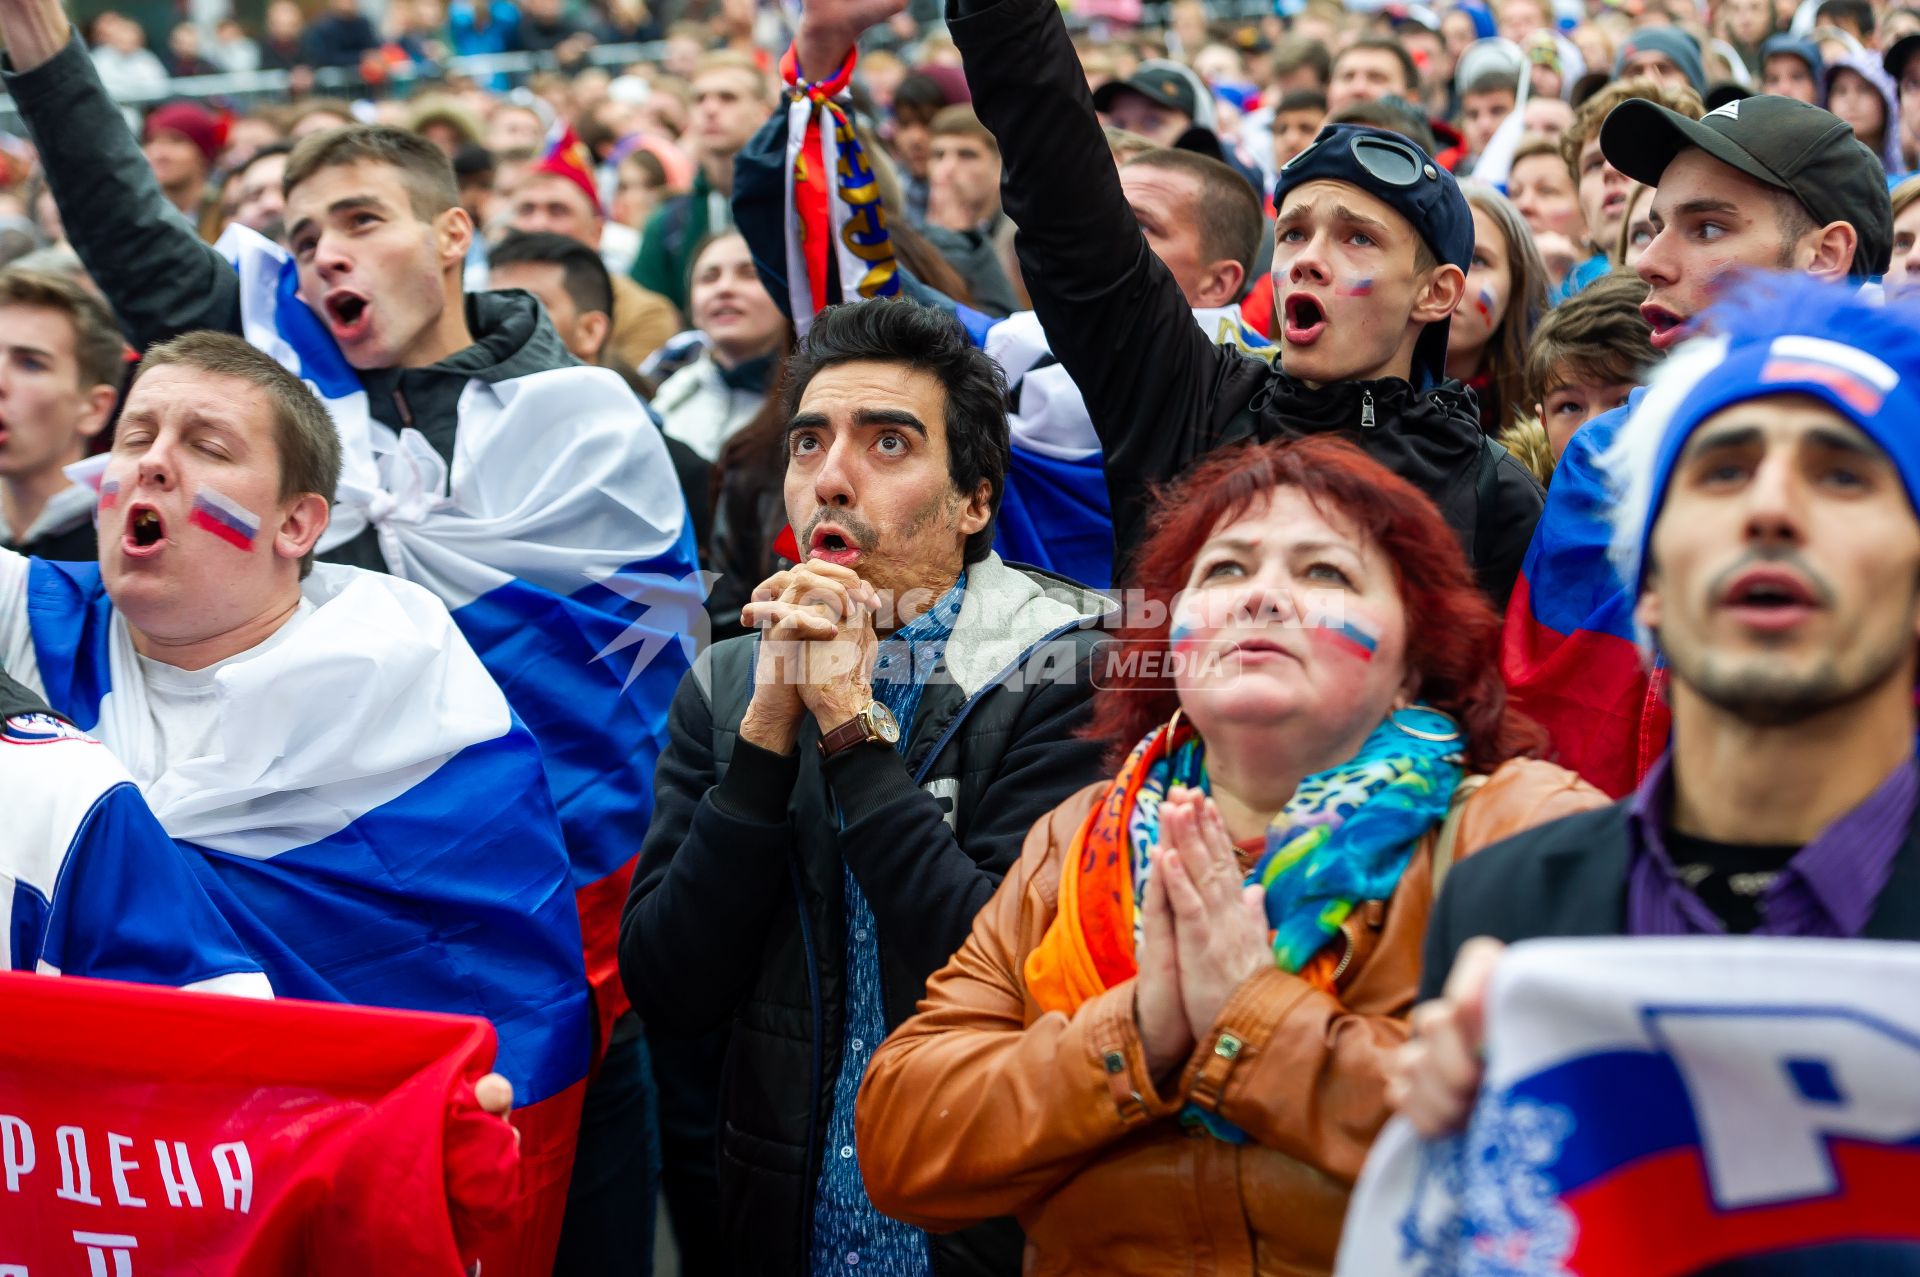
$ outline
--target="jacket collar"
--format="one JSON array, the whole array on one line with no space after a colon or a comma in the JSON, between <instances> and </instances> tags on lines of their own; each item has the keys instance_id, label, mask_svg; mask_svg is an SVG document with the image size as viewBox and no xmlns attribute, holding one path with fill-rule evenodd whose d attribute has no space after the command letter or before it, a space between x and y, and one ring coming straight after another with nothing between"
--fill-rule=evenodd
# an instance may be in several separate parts
<instances>
[{"instance_id":1,"label":"jacket collar","mask_svg":"<svg viewBox=\"0 0 1920 1277\"><path fill-rule=\"evenodd\" d=\"M1393 429L1396 433L1416 435L1444 449L1477 453L1482 444L1477 405L1470 390L1454 379L1423 391L1398 378L1329 383L1316 389L1283 372L1276 357L1272 365L1277 375L1270 376L1256 396L1255 411L1263 406L1309 432L1342 429ZM1363 423L1370 400L1375 424L1370 428Z\"/></svg>"},{"instance_id":2,"label":"jacket collar","mask_svg":"<svg viewBox=\"0 0 1920 1277\"><path fill-rule=\"evenodd\" d=\"M1030 567L1010 567L995 553L970 566L961 609L946 647L945 663L954 682L968 699L999 679L1036 644L1073 625L1093 623L1115 610L1114 600L1088 588Z\"/></svg>"}]
</instances>

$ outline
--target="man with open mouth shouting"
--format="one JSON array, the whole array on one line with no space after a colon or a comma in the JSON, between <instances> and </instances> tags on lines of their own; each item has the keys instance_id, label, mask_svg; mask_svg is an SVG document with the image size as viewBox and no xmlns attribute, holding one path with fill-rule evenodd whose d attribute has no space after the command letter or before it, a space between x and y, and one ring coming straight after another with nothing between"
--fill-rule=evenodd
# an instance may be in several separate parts
<instances>
[{"instance_id":1,"label":"man with open mouth shouting","mask_svg":"<svg viewBox=\"0 0 1920 1277\"><path fill-rule=\"evenodd\" d=\"M1084 739L1094 621L1108 609L1106 598L1041 571L1007 565L991 550L1009 456L1004 386L995 366L952 317L907 301L867 301L822 312L790 365L784 500L804 561L761 584L742 619L762 632L715 644L680 685L656 782L657 805L622 924L620 968L650 1030L686 1036L732 1023L720 1104L720 1190L727 1272L783 1277L838 1271L1017 1272L1022 1239L1008 1221L938 1238L880 1215L868 1198L854 1135L855 1093L879 1042L911 1014L928 978L959 947L1044 812L1100 775L1101 742Z\"/></svg>"},{"instance_id":2,"label":"man with open mouth shouting","mask_svg":"<svg viewBox=\"0 0 1920 1277\"><path fill-rule=\"evenodd\" d=\"M563 1262L571 1267L576 1248L608 1252L648 1245L604 1160L631 1167L645 1141L644 1056L615 971L618 911L651 807L651 774L701 602L686 506L660 436L615 371L578 366L531 295L518 291L464 293L462 271L475 231L444 153L419 135L384 126L347 125L304 137L287 157L284 185L287 251L238 225L209 248L170 207L57 0L0 0L0 30L7 52L4 83L35 141L74 247L138 349L202 328L241 334L319 390L343 442L342 477L320 556L400 576L430 589L445 605L522 720L536 731L567 841L603 1063L587 1104L589 1134Z\"/></svg>"},{"instance_id":3,"label":"man with open mouth shouting","mask_svg":"<svg viewBox=\"0 0 1920 1277\"><path fill-rule=\"evenodd\" d=\"M1837 116L1781 96L1758 96L1722 106L1696 121L1652 101L1634 98L1615 107L1601 128L1600 143L1610 165L1654 190L1650 208L1655 236L1635 268L1651 289L1641 308L1656 350L1669 350L1695 333L1695 321L1731 278L1743 272L1782 271L1830 282L1859 281L1885 272L1891 256L1892 212L1881 163ZM1508 616L1502 667L1520 707L1550 731L1560 760L1615 797L1632 790L1665 747L1670 719L1660 691L1666 670L1646 666L1633 641L1632 602L1603 560L1610 494L1600 461L1632 410L1633 402L1582 425L1567 444Z\"/></svg>"}]
</instances>

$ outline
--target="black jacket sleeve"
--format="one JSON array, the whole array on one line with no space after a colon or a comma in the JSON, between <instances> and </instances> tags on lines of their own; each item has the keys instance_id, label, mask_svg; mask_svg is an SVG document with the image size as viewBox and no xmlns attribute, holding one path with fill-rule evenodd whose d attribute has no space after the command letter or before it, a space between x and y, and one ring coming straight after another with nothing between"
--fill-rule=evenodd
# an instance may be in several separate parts
<instances>
[{"instance_id":1,"label":"black jacket sleeve","mask_svg":"<svg viewBox=\"0 0 1920 1277\"><path fill-rule=\"evenodd\" d=\"M646 1023L673 1036L696 1036L725 1023L750 989L760 967L761 941L780 902L791 897L787 861L794 840L786 806L798 771L798 755L777 755L738 740L723 782L715 786L711 707L694 672L683 679L669 713L669 742L656 767L654 809L622 917L619 940L619 970L630 999Z\"/></svg>"},{"instance_id":2,"label":"black jacket sleeve","mask_svg":"<svg viewBox=\"0 0 1920 1277\"><path fill-rule=\"evenodd\" d=\"M0 76L22 115L37 148L68 235L81 260L106 297L130 343L138 350L196 328L239 331L239 284L234 270L165 199L133 133L103 86L77 35L60 54L30 71Z\"/></svg>"},{"instance_id":3,"label":"black jacket sleeve","mask_svg":"<svg viewBox=\"0 0 1920 1277\"><path fill-rule=\"evenodd\" d=\"M1029 689L1000 766L975 806L963 846L943 819L938 800L916 786L896 750L853 749L827 762L825 775L842 812L841 852L866 896L891 950L916 971L931 972L942 968L969 935L974 919L1019 856L1024 838L1034 824L1073 792L1101 778L1102 743L1075 736L1090 710L1084 660L1067 676Z\"/></svg>"},{"instance_id":4,"label":"black jacket sleeve","mask_svg":"<svg viewBox=\"0 0 1920 1277\"><path fill-rule=\"evenodd\" d=\"M1053 351L1080 390L1101 443L1119 551L1116 562L1124 561L1134 535L1120 525L1124 512L1138 511L1145 488L1171 478L1216 442L1211 432L1220 360L1230 357L1204 335L1176 281L1149 247L1124 195L1071 42L1054 0L949 0L949 31L963 55L975 111L997 139L1003 160L1003 207L1019 229L1016 244L1027 288Z\"/></svg>"},{"instance_id":5,"label":"black jacket sleeve","mask_svg":"<svg viewBox=\"0 0 1920 1277\"><path fill-rule=\"evenodd\" d=\"M1500 458L1493 487L1491 510L1479 509L1474 559L1478 581L1503 614L1524 562L1534 531L1544 510L1545 493L1517 458L1509 454Z\"/></svg>"}]
</instances>

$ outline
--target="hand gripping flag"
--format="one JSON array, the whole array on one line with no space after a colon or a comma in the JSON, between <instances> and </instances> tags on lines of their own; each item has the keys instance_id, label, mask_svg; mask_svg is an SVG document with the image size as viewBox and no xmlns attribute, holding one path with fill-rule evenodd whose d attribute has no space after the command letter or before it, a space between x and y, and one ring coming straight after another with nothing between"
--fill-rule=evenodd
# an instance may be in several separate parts
<instances>
[{"instance_id":1,"label":"hand gripping flag","mask_svg":"<svg viewBox=\"0 0 1920 1277\"><path fill-rule=\"evenodd\" d=\"M787 275L790 315L798 333L804 336L815 314L835 299L829 277L838 285L838 300L851 301L898 295L900 283L879 188L846 108L847 92L858 57L854 51L830 79L812 83L802 80L795 53L790 47L780 65L788 90L786 169Z\"/></svg>"},{"instance_id":2,"label":"hand gripping flag","mask_svg":"<svg viewBox=\"0 0 1920 1277\"><path fill-rule=\"evenodd\" d=\"M0 670L0 811L6 814L0 851L0 969L86 976L259 997L272 996L267 980L209 898L182 851L161 828L125 769L105 747L44 707Z\"/></svg>"},{"instance_id":3,"label":"hand gripping flag","mask_svg":"<svg viewBox=\"0 0 1920 1277\"><path fill-rule=\"evenodd\" d=\"M215 748L199 757L163 760L142 664L93 564L55 564L0 552L0 604L23 611L44 695L125 762L165 831L187 852L209 896L281 996L483 1016L500 1034L498 1068L515 1087L525 1161L524 1198L510 1250L489 1254L488 1273L532 1273L552 1263L591 1050L591 1012L565 851L535 743L439 601L421 587L384 575L323 563L303 582L303 610L263 649L219 669L215 682L221 721ZM0 609L0 631L15 619Z\"/></svg>"},{"instance_id":4,"label":"hand gripping flag","mask_svg":"<svg viewBox=\"0 0 1920 1277\"><path fill-rule=\"evenodd\" d=\"M285 1001L255 1001L100 981L0 974L0 1220L0 1274L215 1274L247 1277L337 1274L462 1274L498 1247L498 1234L512 1229L518 1166L510 1128L476 1108L472 1087L493 1058L494 1034L482 1020Z\"/></svg>"},{"instance_id":5,"label":"hand gripping flag","mask_svg":"<svg viewBox=\"0 0 1920 1277\"><path fill-rule=\"evenodd\" d=\"M1664 698L1665 668L1649 666L1637 644L1631 599L1608 558L1613 500L1598 459L1611 445L1629 409L1619 409L1585 425L1573 436L1560 462L1509 604L1503 630L1501 663L1514 705L1549 731L1557 760L1614 798L1627 794L1666 748L1671 719Z\"/></svg>"},{"instance_id":6,"label":"hand gripping flag","mask_svg":"<svg viewBox=\"0 0 1920 1277\"><path fill-rule=\"evenodd\" d=\"M451 469L417 430L392 431L369 417L364 389L316 318L299 299L293 262L266 239L234 226L220 242L241 275L243 327L248 340L315 386L342 433L343 475L323 552L374 526L390 571L425 586L441 599L540 747L567 842L602 1046L612 1021L628 1007L617 973L618 918L652 810L652 774L665 738L668 706L705 630L705 580L697 572L690 519L663 441L619 376L605 369L566 367L495 383L471 382L462 395Z\"/></svg>"},{"instance_id":7,"label":"hand gripping flag","mask_svg":"<svg viewBox=\"0 0 1920 1277\"><path fill-rule=\"evenodd\" d=\"M1390 1122L1373 1150L1351 1203L1336 1272L1341 1277L1679 1277L1684 1274L1888 1274L1920 1271L1920 1219L1911 1195L1920 1161L1920 945L1765 938L1696 938L1535 941L1515 947L1498 968L1488 999L1485 1082L1468 1127L1459 1137L1424 1144L1400 1118Z\"/></svg>"}]
</instances>

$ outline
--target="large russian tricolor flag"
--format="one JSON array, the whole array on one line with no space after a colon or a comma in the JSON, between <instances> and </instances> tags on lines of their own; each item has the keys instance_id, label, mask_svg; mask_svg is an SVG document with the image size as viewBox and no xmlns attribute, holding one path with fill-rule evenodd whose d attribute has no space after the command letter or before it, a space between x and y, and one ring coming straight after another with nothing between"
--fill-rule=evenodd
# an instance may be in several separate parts
<instances>
[{"instance_id":1,"label":"large russian tricolor flag","mask_svg":"<svg viewBox=\"0 0 1920 1277\"><path fill-rule=\"evenodd\" d=\"M281 997L481 1016L499 1033L498 1069L514 1086L524 1157L520 1222L507 1249L488 1251L488 1273L533 1274L550 1269L564 1204L592 1047L592 1018L566 852L537 745L439 601L420 586L381 574L321 563L303 583L304 611L264 649L218 669L221 728L210 752L187 759L164 757L141 662L93 564L53 563L0 551L0 653L24 623L31 638L32 685L125 764L164 830L186 851L207 894Z\"/></svg>"},{"instance_id":2,"label":"large russian tricolor flag","mask_svg":"<svg viewBox=\"0 0 1920 1277\"><path fill-rule=\"evenodd\" d=\"M1669 1277L1711 1273L1863 1277L1920 1272L1920 1214L1912 1203L1920 1162L1920 945L1764 938L1698 938L1529 941L1504 958L1489 993L1485 1082L1466 1133L1425 1144L1397 1119L1383 1133L1356 1188L1337 1270L1341 1277L1560 1277Z\"/></svg>"},{"instance_id":3,"label":"large russian tricolor flag","mask_svg":"<svg viewBox=\"0 0 1920 1277\"><path fill-rule=\"evenodd\" d=\"M315 387L343 436L343 478L322 553L374 526L390 572L427 587L443 601L539 746L567 842L601 1042L627 1002L616 968L619 916L652 809L652 775L665 739L668 706L704 635L706 580L698 573L691 522L661 435L621 378L610 370L573 366L491 383L474 380L462 395L451 466L412 428L397 434L371 418L360 382L317 319L299 298L292 260L263 237L233 226L219 244L239 270L245 337Z\"/></svg>"},{"instance_id":4,"label":"large russian tricolor flag","mask_svg":"<svg viewBox=\"0 0 1920 1277\"><path fill-rule=\"evenodd\" d=\"M1632 601L1607 556L1612 500L1599 460L1624 424L1629 409L1623 407L1589 423L1575 434L1555 471L1546 504L1509 603L1503 634L1502 669L1516 706L1548 729L1557 760L1615 798L1627 794L1666 747L1671 721L1663 695L1664 669L1649 667L1636 642Z\"/></svg>"}]
</instances>

